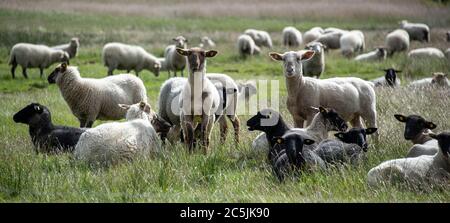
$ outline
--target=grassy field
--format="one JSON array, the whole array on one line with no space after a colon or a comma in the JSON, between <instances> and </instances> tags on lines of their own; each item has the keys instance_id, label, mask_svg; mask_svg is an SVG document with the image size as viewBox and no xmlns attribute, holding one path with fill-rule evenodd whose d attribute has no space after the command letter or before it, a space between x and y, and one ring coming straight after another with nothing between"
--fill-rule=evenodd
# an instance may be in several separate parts
<instances>
[{"instance_id":1,"label":"grassy field","mask_svg":"<svg viewBox=\"0 0 450 223\"><path fill-rule=\"evenodd\" d=\"M294 25L303 32L314 26L334 26L349 29L361 29L365 33L368 50L383 44L385 34L398 27L398 21L404 18L428 23L432 28L432 42L426 44L412 43L412 48L431 46L445 49L450 47L444 40L444 33L450 29L450 11L448 6L441 6L429 1L384 1L370 2L370 7L363 9L364 2L356 0L344 1L351 9L338 5L325 16L307 13L295 15L293 11L282 12L304 2L284 0L276 8L268 0L252 8L249 1L241 8L236 0L226 4L216 1L197 0L191 5L182 1L173 1L173 9L162 1L152 1L153 7L149 7L147 2L136 0L125 6L118 1L77 2L48 0L44 1L0 1L0 137L0 201L5 202L450 202L450 192L447 185L431 185L423 190L395 187L368 188L365 175L369 169L385 160L404 156L411 144L403 139L403 126L393 118L393 114L420 114L438 124L437 132L450 129L449 114L450 90L412 91L405 89L377 89L377 106L380 141L376 144L371 141L367 161L359 166L336 167L323 172L305 173L298 179L290 179L281 184L273 176L263 154L252 151L250 143L258 133L246 131L245 123L249 116L241 116L241 143L235 146L230 132L226 144L219 144L218 128L214 129L212 143L213 151L206 156L199 153L188 154L183 144L170 147L160 154L105 169L93 169L75 160L69 154L59 155L35 154L26 125L13 123L12 115L31 102L38 102L50 108L54 123L74 126L78 124L56 87L47 83L46 78L40 79L38 69L29 70L27 81L22 77L20 68L16 72L16 79L11 79L8 63L10 47L18 42L41 43L51 45L66 43L73 35L80 38L81 47L78 56L69 62L78 68L83 77L106 77L107 70L101 63L101 49L106 42L117 41L141 45L148 51L160 56L173 37L184 34L189 40L190 46L197 45L201 36L207 35L216 41L219 55L208 61L208 72L224 72L238 80L280 80L280 112L291 125L293 120L285 108L286 93L281 64L269 60L267 48L261 55L244 61L238 58L235 46L236 37L247 28L260 28L270 32L274 41L274 51L285 52L281 45L281 31L285 26ZM380 69L391 67L403 70L401 78L404 84L412 79L428 76L435 71L450 72L450 65L445 61L427 61L411 63L403 54L378 63L358 63L342 58L337 51L326 55L327 64L324 77L355 76L368 80L384 74ZM157 77L145 70L140 76L145 83L152 106L156 108L160 84L168 78L165 71ZM324 6L328 1L317 1L306 8L313 10ZM193 6L207 4L196 13ZM52 71L53 66L45 71L46 76Z\"/></svg>"}]
</instances>

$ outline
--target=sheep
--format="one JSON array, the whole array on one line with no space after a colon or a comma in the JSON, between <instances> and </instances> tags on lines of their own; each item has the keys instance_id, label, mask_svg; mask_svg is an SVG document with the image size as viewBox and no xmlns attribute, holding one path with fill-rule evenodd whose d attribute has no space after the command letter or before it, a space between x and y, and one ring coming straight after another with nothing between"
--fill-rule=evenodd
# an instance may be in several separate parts
<instances>
[{"instance_id":1,"label":"sheep","mask_svg":"<svg viewBox=\"0 0 450 223\"><path fill-rule=\"evenodd\" d=\"M308 44L307 44L305 48L307 50L311 50L315 52L314 56L309 60L303 61L303 72L305 76L321 78L319 77L322 75L325 69L325 61L324 46L319 42L312 42Z\"/></svg>"},{"instance_id":2,"label":"sheep","mask_svg":"<svg viewBox=\"0 0 450 223\"><path fill-rule=\"evenodd\" d=\"M361 31L357 30L353 30L345 33L341 36L340 41L341 54L347 57L353 56L352 55L357 52L361 52L360 53L364 51L365 45L364 35Z\"/></svg>"},{"instance_id":3,"label":"sheep","mask_svg":"<svg viewBox=\"0 0 450 223\"><path fill-rule=\"evenodd\" d=\"M371 81L374 85L376 87L399 87L401 83L400 79L396 77L398 76L397 73L401 73L402 72L401 70L397 70L393 68L387 68L389 69L384 69L385 75L381 77L375 79Z\"/></svg>"},{"instance_id":4,"label":"sheep","mask_svg":"<svg viewBox=\"0 0 450 223\"><path fill-rule=\"evenodd\" d=\"M320 27L315 27L305 32L303 36L303 40L305 44L307 44L315 40L321 36L324 32L324 30Z\"/></svg>"},{"instance_id":5,"label":"sheep","mask_svg":"<svg viewBox=\"0 0 450 223\"><path fill-rule=\"evenodd\" d=\"M68 44L64 44L51 47L52 48L58 50L62 50L68 53L70 59L74 58L77 54L79 46L80 46L78 37L77 39L76 37L72 38Z\"/></svg>"},{"instance_id":6,"label":"sheep","mask_svg":"<svg viewBox=\"0 0 450 223\"><path fill-rule=\"evenodd\" d=\"M84 161L93 166L107 166L117 164L121 162L131 160L137 156L143 156L153 152L158 152L160 149L160 143L156 132L151 123L156 119L155 114L148 103L143 102L131 105L118 104L117 107L126 111L126 122L116 122L106 123L87 130L82 134L75 148L74 155L76 159Z\"/></svg>"},{"instance_id":7,"label":"sheep","mask_svg":"<svg viewBox=\"0 0 450 223\"><path fill-rule=\"evenodd\" d=\"M315 107L322 106L334 109L345 121L350 121L353 127L362 127L361 116L366 122L366 126L375 128L377 127L376 118L376 98L374 89L370 83L358 78L344 78L316 79L308 77L303 77L302 66L302 61L310 59L314 55L314 51L307 51L296 52L292 51L281 54L273 52L269 54L272 59L276 61L283 61L284 71L286 82L288 96L287 97L287 107L294 119L295 127L302 128L305 120L308 124L312 122L315 112L311 107Z\"/></svg>"},{"instance_id":8,"label":"sheep","mask_svg":"<svg viewBox=\"0 0 450 223\"><path fill-rule=\"evenodd\" d=\"M189 73L188 80L181 93L180 101L181 109L180 120L183 131L185 143L188 145L189 151L193 150L197 134L194 131L199 127L201 145L205 154L209 151L210 137L215 119L215 113L220 105L220 97L218 92L214 85L206 76L206 58L208 58L216 56L218 52L214 50L206 51L200 48L195 47L190 49L185 49L177 48L177 53L183 56L187 57L187 64Z\"/></svg>"},{"instance_id":9,"label":"sheep","mask_svg":"<svg viewBox=\"0 0 450 223\"><path fill-rule=\"evenodd\" d=\"M375 167L370 170L367 175L367 181L369 186L376 187L387 184L405 183L409 186L418 187L424 186L431 183L434 184L440 184L448 182L450 175L450 161L449 157L450 149L450 132L443 132L439 134L429 133L430 137L438 141L439 149L435 155L426 155L410 158L403 158L386 161Z\"/></svg>"},{"instance_id":10,"label":"sheep","mask_svg":"<svg viewBox=\"0 0 450 223\"><path fill-rule=\"evenodd\" d=\"M409 150L406 157L415 157L423 155L434 155L438 150L438 146L437 141L426 134L429 131L438 127L434 123L426 120L422 117L418 115L412 115L406 116L399 114L395 114L394 116L399 122L405 123L404 138L411 141L414 144Z\"/></svg>"},{"instance_id":11,"label":"sheep","mask_svg":"<svg viewBox=\"0 0 450 223\"><path fill-rule=\"evenodd\" d=\"M246 34L250 36L258 47L262 47L264 46L270 49L273 47L271 38L268 32L260 30L250 29L248 29L244 31L244 34Z\"/></svg>"},{"instance_id":12,"label":"sheep","mask_svg":"<svg viewBox=\"0 0 450 223\"><path fill-rule=\"evenodd\" d=\"M248 35L247 34L243 34L238 37L237 45L238 51L240 56L244 58L248 55L250 56L259 54L261 50L260 49L255 43L253 39Z\"/></svg>"},{"instance_id":13,"label":"sheep","mask_svg":"<svg viewBox=\"0 0 450 223\"><path fill-rule=\"evenodd\" d=\"M199 45L200 48L214 48L216 45L212 39L206 36L203 36L201 39L201 43Z\"/></svg>"},{"instance_id":14,"label":"sheep","mask_svg":"<svg viewBox=\"0 0 450 223\"><path fill-rule=\"evenodd\" d=\"M326 50L331 49L339 49L340 47L340 39L345 32L328 32L330 33L325 33L313 41L314 42L318 42L322 43Z\"/></svg>"},{"instance_id":15,"label":"sheep","mask_svg":"<svg viewBox=\"0 0 450 223\"><path fill-rule=\"evenodd\" d=\"M298 47L302 44L303 40L302 39L302 35L300 31L294 27L290 26L286 27L285 27L282 32L283 44L286 47Z\"/></svg>"},{"instance_id":16,"label":"sheep","mask_svg":"<svg viewBox=\"0 0 450 223\"><path fill-rule=\"evenodd\" d=\"M337 32L341 33L345 33L349 31L342 29L333 27L329 27L323 30L323 32L324 34L329 33Z\"/></svg>"},{"instance_id":17,"label":"sheep","mask_svg":"<svg viewBox=\"0 0 450 223\"><path fill-rule=\"evenodd\" d=\"M393 31L389 33L388 33L385 39L385 44L387 48L388 54L388 56L392 56L393 54L397 52L408 51L410 43L410 39L409 35L405 30L401 29L397 29Z\"/></svg>"},{"instance_id":18,"label":"sheep","mask_svg":"<svg viewBox=\"0 0 450 223\"><path fill-rule=\"evenodd\" d=\"M441 72L436 72L432 74L432 77L428 78L426 78L414 81L409 84L408 87L413 88L429 88L433 87L448 88L450 87L450 83L447 76L449 75Z\"/></svg>"},{"instance_id":19,"label":"sheep","mask_svg":"<svg viewBox=\"0 0 450 223\"><path fill-rule=\"evenodd\" d=\"M365 61L369 62L386 60L387 55L387 51L386 48L382 47L379 47L374 50L370 52L356 56L354 59L356 61Z\"/></svg>"},{"instance_id":20,"label":"sheep","mask_svg":"<svg viewBox=\"0 0 450 223\"><path fill-rule=\"evenodd\" d=\"M56 83L64 99L70 108L73 114L77 117L80 122L80 127L92 127L95 120L117 120L125 117L125 111L117 107L117 104L131 104L143 101L147 101L146 89L141 79L129 74L122 74L113 76L109 76L101 79L85 78L81 77L77 67L67 66L67 63L61 63L49 76L47 81L51 84Z\"/></svg>"},{"instance_id":21,"label":"sheep","mask_svg":"<svg viewBox=\"0 0 450 223\"><path fill-rule=\"evenodd\" d=\"M399 23L401 24L401 28L408 32L411 41L416 40L422 42L427 41L425 42L430 42L430 31L429 27L425 24L419 23L410 23L406 20L403 20Z\"/></svg>"},{"instance_id":22,"label":"sheep","mask_svg":"<svg viewBox=\"0 0 450 223\"><path fill-rule=\"evenodd\" d=\"M449 48L445 51L445 55L449 63L450 63L450 48Z\"/></svg>"},{"instance_id":23,"label":"sheep","mask_svg":"<svg viewBox=\"0 0 450 223\"><path fill-rule=\"evenodd\" d=\"M444 59L445 57L444 53L440 50L436 48L428 47L424 48L420 48L412 50L408 53L408 57L411 59Z\"/></svg>"},{"instance_id":24,"label":"sheep","mask_svg":"<svg viewBox=\"0 0 450 223\"><path fill-rule=\"evenodd\" d=\"M146 69L152 72L155 76L159 76L159 72L161 68L161 63L156 57L149 53L145 51L142 47L133 45L129 45L121 43L114 42L112 43L108 43L103 47L102 56L104 64L108 69L108 76L112 76L115 69L122 70L126 70L128 74L131 70L135 70L136 76L139 76L139 72Z\"/></svg>"},{"instance_id":25,"label":"sheep","mask_svg":"<svg viewBox=\"0 0 450 223\"><path fill-rule=\"evenodd\" d=\"M29 133L33 144L37 152L41 151L50 153L67 152L72 152L81 135L85 130L85 129L63 126L54 125L52 122L50 110L45 106L38 103L31 103L22 109L13 116L13 122L27 124L29 127Z\"/></svg>"},{"instance_id":26,"label":"sheep","mask_svg":"<svg viewBox=\"0 0 450 223\"><path fill-rule=\"evenodd\" d=\"M185 76L183 74L184 69L186 66L186 58L180 55L176 52L176 49L179 48L186 49L188 41L185 37L181 36L178 36L172 39L175 43L175 44L170 45L165 48L164 55L166 61L166 65L168 73L169 78L170 76L170 72L173 70L175 78L177 75L177 71L181 71L181 76Z\"/></svg>"},{"instance_id":27,"label":"sheep","mask_svg":"<svg viewBox=\"0 0 450 223\"><path fill-rule=\"evenodd\" d=\"M26 73L27 68L39 68L40 72L41 79L43 75L43 70L47 68L53 64L59 62L69 62L69 54L62 50L58 50L52 49L44 45L37 45L26 43L18 43L13 46L10 53L10 58L8 64L12 66L11 69L12 78L15 79L15 71L17 66L20 65L22 68L22 73L25 78L28 78L27 71Z\"/></svg>"}]
</instances>

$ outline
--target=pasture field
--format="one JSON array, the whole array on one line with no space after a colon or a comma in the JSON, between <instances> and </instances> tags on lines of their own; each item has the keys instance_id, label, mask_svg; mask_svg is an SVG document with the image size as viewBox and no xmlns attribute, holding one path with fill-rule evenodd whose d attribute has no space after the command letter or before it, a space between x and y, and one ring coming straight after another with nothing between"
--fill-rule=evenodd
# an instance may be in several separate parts
<instances>
[{"instance_id":1,"label":"pasture field","mask_svg":"<svg viewBox=\"0 0 450 223\"><path fill-rule=\"evenodd\" d=\"M251 150L251 142L259 132L249 132L244 124L250 116L241 116L241 143L235 146L231 128L226 143L220 145L218 126L212 131L212 152L205 156L199 152L190 155L183 145L167 146L163 153L104 169L93 169L73 159L70 154L55 155L35 154L26 125L13 123L12 116L29 103L38 102L48 107L56 124L75 126L80 125L61 96L57 86L48 84L46 77L40 78L38 69L28 69L29 80L24 79L19 67L16 71L16 79L12 79L8 63L10 47L19 42L40 43L50 45L66 43L74 36L79 37L81 45L78 56L69 63L78 67L82 76L100 78L106 76L107 71L101 59L101 49L106 42L116 41L139 45L159 57L174 36L183 35L189 39L188 46L198 45L201 36L207 35L216 42L219 55L208 60L207 71L226 73L238 80L280 80L280 112L290 125L293 119L285 107L286 91L281 64L270 59L268 49L264 48L261 55L245 60L238 58L235 42L238 36L248 27L270 31L277 52L287 51L281 45L281 29L291 24L304 32L314 26L364 30L368 50L383 44L385 35L399 26L398 21L406 19L428 23L431 27L431 43L412 42L411 48L430 46L445 49L450 48L450 43L446 42L444 33L450 29L450 7L429 1L372 1L346 0L341 3L353 6L348 8L325 1L316 1L296 13L291 9L306 1L281 0L277 6L270 1L264 0L257 6L251 8L252 0L239 7L239 1L233 0L226 4L216 1L198 0L189 2L172 0L172 7L164 1L150 1L134 0L124 5L118 1L80 1L75 3L68 1L0 1L0 202L7 202L450 202L449 185L430 185L424 188L389 186L374 189L367 186L366 175L369 169L388 159L404 157L411 143L403 139L403 125L394 119L393 114L419 114L439 125L435 132L450 130L450 90L411 91L403 87L399 89L377 89L377 107L380 138L378 144L371 140L366 162L357 166L342 166L319 172L305 173L300 177L280 184L273 175L264 155ZM367 80L383 75L382 69L392 67L403 70L401 77L403 86L413 79L429 76L433 72L450 73L450 63L443 61L421 61L413 63L407 60L406 55L400 54L381 62L371 63L359 63L343 58L337 50L326 54L326 70L323 77L356 76ZM139 74L146 86L151 105L157 109L157 100L160 86L167 78L167 72L161 72L158 78L146 70ZM323 16L309 11L328 5ZM44 71L47 77L55 65ZM205 6L197 11L199 5Z\"/></svg>"}]
</instances>

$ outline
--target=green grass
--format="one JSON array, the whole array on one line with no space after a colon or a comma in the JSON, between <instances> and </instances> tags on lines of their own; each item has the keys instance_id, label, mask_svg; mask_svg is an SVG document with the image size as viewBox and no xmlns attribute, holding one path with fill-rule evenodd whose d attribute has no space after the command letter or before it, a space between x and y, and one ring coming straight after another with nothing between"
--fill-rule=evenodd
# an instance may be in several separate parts
<instances>
[{"instance_id":1,"label":"green grass","mask_svg":"<svg viewBox=\"0 0 450 223\"><path fill-rule=\"evenodd\" d=\"M394 187L369 188L366 183L366 174L369 169L385 160L404 156L411 145L402 138L403 126L392 117L394 113L421 114L438 124L438 131L450 129L448 109L450 105L449 90L439 91L377 90L377 108L381 141L370 145L367 162L355 167L346 166L321 172L304 173L299 179L290 179L281 184L277 182L265 160L265 155L251 150L250 145L257 132L248 132L244 126L248 116L241 116L241 143L235 146L230 132L226 143L220 145L218 128L213 129L212 152L206 156L199 153L189 154L183 144L170 147L160 154L139 158L131 163L125 163L105 169L93 169L76 160L70 155L48 155L35 153L26 126L12 122L12 115L30 102L38 102L50 108L54 123L75 126L79 124L63 100L56 85L48 85L45 78L40 79L38 70L29 70L29 79L25 80L18 68L15 80L11 79L8 63L8 53L11 46L18 42L44 43L49 45L67 42L73 36L80 37L81 47L78 57L70 61L72 65L78 66L82 76L100 78L106 76L107 69L101 63L101 51L103 44L109 41L119 41L141 45L159 56L172 37L182 34L188 36L190 44L197 45L200 35L208 35L217 40L219 55L208 61L208 71L228 73L236 79L255 79L280 80L280 111L289 123L293 121L286 109L285 102L286 91L281 64L270 60L264 48L262 55L242 61L238 58L234 46L237 35L245 29L251 27L269 30L274 38L275 51L284 51L280 46L280 30L286 25L295 24L303 30L315 26L337 26L345 28L357 28L365 31L369 48L383 43L383 36L378 35L396 27L398 18L369 19L365 21L295 21L279 18L229 18L213 19L189 18L159 18L82 14L69 14L54 12L31 12L0 9L0 142L0 201L7 202L446 202L450 201L450 192L439 186L431 186L426 190L416 190ZM437 61L422 63L407 62L405 55L399 55L380 63L359 63L343 59L338 52L331 52L327 57L326 73L323 77L354 76L369 79L382 75L381 69L392 66L403 70L402 82L407 82L411 78L427 76L433 71L450 72L448 63ZM156 107L160 85L168 76L164 71L157 77L145 70L140 76L144 81L152 106ZM54 66L44 71L47 76ZM415 42L412 46L421 46Z\"/></svg>"}]
</instances>

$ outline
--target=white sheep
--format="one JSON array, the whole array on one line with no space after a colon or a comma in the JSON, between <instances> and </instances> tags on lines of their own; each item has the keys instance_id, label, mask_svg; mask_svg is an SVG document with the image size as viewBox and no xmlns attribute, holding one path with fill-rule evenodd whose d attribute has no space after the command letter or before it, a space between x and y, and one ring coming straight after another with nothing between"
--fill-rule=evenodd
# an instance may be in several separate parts
<instances>
[{"instance_id":1,"label":"white sheep","mask_svg":"<svg viewBox=\"0 0 450 223\"><path fill-rule=\"evenodd\" d=\"M302 38L302 34L299 30L294 27L290 26L286 27L285 27L282 32L283 44L286 47L299 47L302 43L303 42Z\"/></svg>"},{"instance_id":2,"label":"white sheep","mask_svg":"<svg viewBox=\"0 0 450 223\"><path fill-rule=\"evenodd\" d=\"M400 78L396 77L398 76L397 73L401 73L401 70L398 70L391 68L387 69L384 69L385 75L370 81L373 83L374 83L374 87L397 87L401 85L401 83Z\"/></svg>"},{"instance_id":3,"label":"white sheep","mask_svg":"<svg viewBox=\"0 0 450 223\"><path fill-rule=\"evenodd\" d=\"M425 48L420 48L412 50L408 53L408 57L412 59L444 59L445 57L444 53L439 49L431 47L427 47Z\"/></svg>"},{"instance_id":4,"label":"white sheep","mask_svg":"<svg viewBox=\"0 0 450 223\"><path fill-rule=\"evenodd\" d=\"M144 102L131 105L117 105L115 106L126 111L126 122L118 122L106 123L87 130L82 134L75 148L74 155L77 159L84 161L91 165L98 166L104 166L113 165L125 161L129 161L139 156L144 156L154 152L158 152L161 145L155 130L151 123L155 118L155 114L148 103Z\"/></svg>"},{"instance_id":5,"label":"white sheep","mask_svg":"<svg viewBox=\"0 0 450 223\"><path fill-rule=\"evenodd\" d=\"M260 53L260 48L257 46L256 45L254 41L249 35L245 34L238 36L237 46L239 54L241 57L245 57L248 55L255 55Z\"/></svg>"},{"instance_id":6,"label":"white sheep","mask_svg":"<svg viewBox=\"0 0 450 223\"><path fill-rule=\"evenodd\" d=\"M421 23L410 23L406 20L404 20L400 22L401 26L401 28L407 31L410 37L410 39L411 41L416 40L422 42L430 42L430 30L428 26L428 25Z\"/></svg>"},{"instance_id":7,"label":"white sheep","mask_svg":"<svg viewBox=\"0 0 450 223\"><path fill-rule=\"evenodd\" d=\"M361 31L357 30L353 30L349 32L346 32L341 36L340 41L340 47L342 55L349 57L353 55L354 53L359 52L359 53L363 52L365 48L365 44L364 35Z\"/></svg>"},{"instance_id":8,"label":"white sheep","mask_svg":"<svg viewBox=\"0 0 450 223\"><path fill-rule=\"evenodd\" d=\"M324 32L324 30L320 27L314 27L304 33L303 38L304 43L307 44L315 40L321 36Z\"/></svg>"},{"instance_id":9,"label":"white sheep","mask_svg":"<svg viewBox=\"0 0 450 223\"><path fill-rule=\"evenodd\" d=\"M385 44L386 46L388 51L388 55L391 56L395 53L398 52L407 51L409 48L410 43L410 39L409 35L405 30L401 29L397 29L393 31L389 33L388 33L385 39Z\"/></svg>"},{"instance_id":10,"label":"white sheep","mask_svg":"<svg viewBox=\"0 0 450 223\"><path fill-rule=\"evenodd\" d=\"M307 50L311 50L315 52L314 56L310 59L303 62L303 72L305 76L321 78L319 77L322 75L325 69L325 59L324 46L319 42L312 42L308 44L307 44L305 48Z\"/></svg>"},{"instance_id":11,"label":"white sheep","mask_svg":"<svg viewBox=\"0 0 450 223\"><path fill-rule=\"evenodd\" d=\"M450 83L447 76L449 75L441 72L436 72L432 74L432 77L428 78L426 78L414 81L409 84L408 87L415 88L426 88L437 87L448 88L450 87Z\"/></svg>"},{"instance_id":12,"label":"white sheep","mask_svg":"<svg viewBox=\"0 0 450 223\"><path fill-rule=\"evenodd\" d=\"M449 48L445 51L445 55L447 59L449 64L450 64L450 48Z\"/></svg>"},{"instance_id":13,"label":"white sheep","mask_svg":"<svg viewBox=\"0 0 450 223\"><path fill-rule=\"evenodd\" d=\"M389 184L406 183L410 186L423 186L436 183L438 184L447 183L450 176L450 132L444 132L437 135L433 133L428 134L433 138L437 140L439 145L439 151L434 155L423 155L418 157L397 159L386 161L368 171L367 180L368 184L373 187Z\"/></svg>"},{"instance_id":14,"label":"white sheep","mask_svg":"<svg viewBox=\"0 0 450 223\"><path fill-rule=\"evenodd\" d=\"M101 79L87 78L81 77L77 67L68 66L64 63L60 65L48 76L48 83L56 83L60 90L61 94L73 113L80 122L80 127L92 127L95 120L116 120L124 118L126 111L117 107L117 104L133 104L142 101L147 101L146 89L141 79L129 74L122 74L113 76L109 76Z\"/></svg>"},{"instance_id":15,"label":"white sheep","mask_svg":"<svg viewBox=\"0 0 450 223\"><path fill-rule=\"evenodd\" d=\"M201 41L199 45L200 48L212 48L216 46L216 45L212 39L207 36L203 36L201 39Z\"/></svg>"},{"instance_id":16,"label":"white sheep","mask_svg":"<svg viewBox=\"0 0 450 223\"><path fill-rule=\"evenodd\" d=\"M79 46L80 46L78 37L77 39L76 37L72 38L70 42L66 44L59 45L51 47L51 48L59 50L62 50L68 53L70 58L74 58L77 54Z\"/></svg>"},{"instance_id":17,"label":"white sheep","mask_svg":"<svg viewBox=\"0 0 450 223\"><path fill-rule=\"evenodd\" d=\"M13 46L10 53L9 65L12 65L11 70L12 78L15 78L15 70L18 64L22 67L22 73L25 78L28 78L27 71L26 73L27 68L40 68L40 78L43 74L43 70L47 68L53 64L59 62L69 62L69 57L68 53L62 50L58 50L52 49L44 45L38 45L26 43L18 43Z\"/></svg>"},{"instance_id":18,"label":"white sheep","mask_svg":"<svg viewBox=\"0 0 450 223\"><path fill-rule=\"evenodd\" d=\"M349 31L342 29L333 27L329 27L323 30L324 35L326 33L338 32L343 33L347 32Z\"/></svg>"},{"instance_id":19,"label":"white sheep","mask_svg":"<svg viewBox=\"0 0 450 223\"><path fill-rule=\"evenodd\" d=\"M177 36L177 37L172 39L175 43L175 44L170 45L165 48L164 55L166 63L166 67L168 72L169 78L170 76L170 71L174 72L174 76L177 76L177 71L181 71L181 76L183 76L183 72L185 67L186 67L186 58L180 55L176 52L176 49L179 48L186 49L188 40L185 37L181 36Z\"/></svg>"},{"instance_id":20,"label":"white sheep","mask_svg":"<svg viewBox=\"0 0 450 223\"><path fill-rule=\"evenodd\" d=\"M313 41L314 42L318 42L322 43L326 50L331 49L339 49L340 47L340 39L343 34L347 32L328 32L330 33L325 33Z\"/></svg>"},{"instance_id":21,"label":"white sheep","mask_svg":"<svg viewBox=\"0 0 450 223\"><path fill-rule=\"evenodd\" d=\"M158 77L161 66L161 64L155 56L149 53L139 46L123 44L124 43L108 43L103 47L102 56L104 64L108 69L108 76L113 75L113 71L116 69L121 70L126 70L128 74L133 69L138 77L140 71L146 69L152 72L156 76Z\"/></svg>"},{"instance_id":22,"label":"white sheep","mask_svg":"<svg viewBox=\"0 0 450 223\"><path fill-rule=\"evenodd\" d=\"M374 50L370 52L363 54L361 54L355 57L354 60L357 61L373 62L374 61L381 61L385 60L387 56L387 52L386 48L382 47L379 47Z\"/></svg>"},{"instance_id":23,"label":"white sheep","mask_svg":"<svg viewBox=\"0 0 450 223\"><path fill-rule=\"evenodd\" d=\"M243 33L249 35L254 41L257 46L260 47L264 46L270 49L273 47L272 42L272 40L268 32L260 30L250 29L248 29Z\"/></svg>"}]
</instances>

